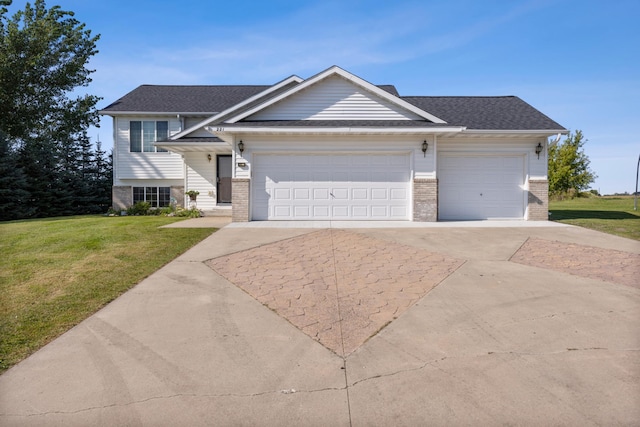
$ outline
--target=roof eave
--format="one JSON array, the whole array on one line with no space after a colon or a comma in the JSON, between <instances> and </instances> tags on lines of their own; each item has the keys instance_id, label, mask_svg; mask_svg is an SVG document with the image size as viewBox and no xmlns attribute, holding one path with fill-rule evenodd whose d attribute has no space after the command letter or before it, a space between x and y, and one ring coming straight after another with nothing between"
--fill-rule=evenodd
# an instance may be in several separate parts
<instances>
[{"instance_id":1,"label":"roof eave","mask_svg":"<svg viewBox=\"0 0 640 427\"><path fill-rule=\"evenodd\" d=\"M98 114L102 115L106 115L114 117L121 116L174 116L181 115L188 116L199 115L208 116L218 114L218 112L199 112L195 111L185 112L175 111L177 112L167 111L119 111L103 110L99 110Z\"/></svg>"},{"instance_id":2,"label":"roof eave","mask_svg":"<svg viewBox=\"0 0 640 427\"><path fill-rule=\"evenodd\" d=\"M468 135L489 135L494 134L503 135L507 135L511 134L516 135L545 135L550 136L560 134L565 135L570 132L566 129L530 129L520 130L498 129L494 130L488 129L467 129L463 132Z\"/></svg>"},{"instance_id":3,"label":"roof eave","mask_svg":"<svg viewBox=\"0 0 640 427\"><path fill-rule=\"evenodd\" d=\"M465 131L466 127L399 127L395 128L385 127L348 127L344 126L336 127L265 127L220 126L216 127L206 127L206 130L224 139L221 135L226 135L242 133L245 134L355 134L408 134L459 133Z\"/></svg>"}]
</instances>

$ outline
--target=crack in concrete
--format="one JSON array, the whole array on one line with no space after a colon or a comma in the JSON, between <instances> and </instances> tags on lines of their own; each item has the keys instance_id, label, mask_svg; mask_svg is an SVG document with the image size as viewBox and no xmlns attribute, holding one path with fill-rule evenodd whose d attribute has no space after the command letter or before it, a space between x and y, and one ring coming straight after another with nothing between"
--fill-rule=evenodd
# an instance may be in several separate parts
<instances>
[{"instance_id":1,"label":"crack in concrete","mask_svg":"<svg viewBox=\"0 0 640 427\"><path fill-rule=\"evenodd\" d=\"M240 393L209 394L191 393L178 393L170 395L160 396L154 396L125 403L115 403L106 405L89 407L71 411L49 411L27 414L22 414L0 413L0 416L5 417L25 418L52 415L58 414L61 415L72 415L95 410L128 407L134 405L141 404L157 400L167 400L184 397L191 398L224 398L228 397L235 398L250 398L268 395L279 394L288 395L302 393L307 393L307 394L330 391L344 391L348 387L329 387L318 389L305 390L297 389L288 389L244 394Z\"/></svg>"},{"instance_id":2,"label":"crack in concrete","mask_svg":"<svg viewBox=\"0 0 640 427\"><path fill-rule=\"evenodd\" d=\"M440 358L427 361L419 366L411 368L398 370L393 372L380 374L360 379L350 384L349 387L353 387L361 383L381 378L386 378L410 372L413 372L422 370L429 366L433 366L440 362L450 359L457 359L481 357L491 355L503 355L532 356L537 356L554 355L577 351L600 351L602 350L620 352L639 352L640 348L636 349L612 349L601 347L587 347L583 348L568 348L564 350L549 352L534 353L530 352L506 351L488 351L487 353L483 353L471 355L451 356L445 356Z\"/></svg>"}]
</instances>

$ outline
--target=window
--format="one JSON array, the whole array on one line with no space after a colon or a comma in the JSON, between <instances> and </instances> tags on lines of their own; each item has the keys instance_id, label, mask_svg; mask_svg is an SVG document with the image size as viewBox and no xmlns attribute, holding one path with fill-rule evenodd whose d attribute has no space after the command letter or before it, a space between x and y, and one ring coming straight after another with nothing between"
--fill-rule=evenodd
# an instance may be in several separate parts
<instances>
[{"instance_id":1,"label":"window","mask_svg":"<svg viewBox=\"0 0 640 427\"><path fill-rule=\"evenodd\" d=\"M167 150L154 147L153 142L166 140L168 136L168 121L130 121L130 152L167 152Z\"/></svg>"},{"instance_id":2,"label":"window","mask_svg":"<svg viewBox=\"0 0 640 427\"><path fill-rule=\"evenodd\" d=\"M166 207L170 205L170 187L133 187L133 203L142 202L149 202L152 207Z\"/></svg>"}]
</instances>

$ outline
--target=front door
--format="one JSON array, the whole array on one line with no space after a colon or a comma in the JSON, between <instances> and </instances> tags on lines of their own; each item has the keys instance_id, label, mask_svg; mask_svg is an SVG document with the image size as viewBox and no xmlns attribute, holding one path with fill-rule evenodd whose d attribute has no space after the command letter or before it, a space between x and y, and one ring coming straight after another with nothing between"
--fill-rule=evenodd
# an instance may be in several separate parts
<instances>
[{"instance_id":1,"label":"front door","mask_svg":"<svg viewBox=\"0 0 640 427\"><path fill-rule=\"evenodd\" d=\"M232 155L217 155L217 203L231 203L232 199L231 181L232 181Z\"/></svg>"}]
</instances>

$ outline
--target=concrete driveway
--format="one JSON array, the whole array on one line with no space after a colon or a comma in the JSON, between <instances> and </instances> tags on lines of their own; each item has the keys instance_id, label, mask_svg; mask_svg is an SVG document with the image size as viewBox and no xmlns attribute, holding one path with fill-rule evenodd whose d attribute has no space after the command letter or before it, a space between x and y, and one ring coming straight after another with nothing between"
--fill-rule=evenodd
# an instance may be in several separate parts
<instances>
[{"instance_id":1,"label":"concrete driveway","mask_svg":"<svg viewBox=\"0 0 640 427\"><path fill-rule=\"evenodd\" d=\"M551 224L547 227L445 227L390 229L357 229L223 228L97 313L0 377L0 425L498 425L638 425L640 418L640 243L579 228Z\"/></svg>"}]
</instances>

